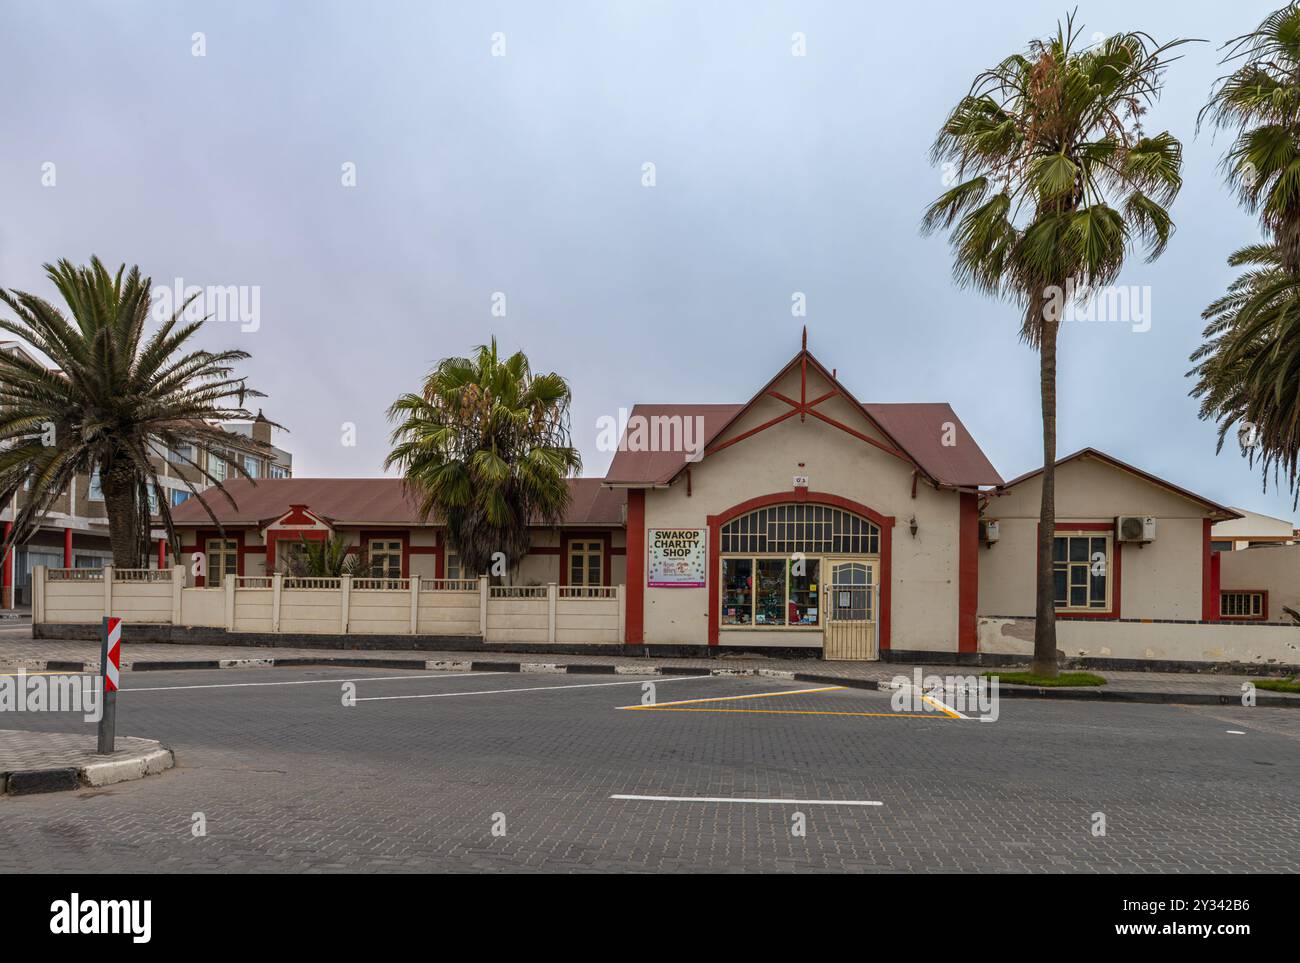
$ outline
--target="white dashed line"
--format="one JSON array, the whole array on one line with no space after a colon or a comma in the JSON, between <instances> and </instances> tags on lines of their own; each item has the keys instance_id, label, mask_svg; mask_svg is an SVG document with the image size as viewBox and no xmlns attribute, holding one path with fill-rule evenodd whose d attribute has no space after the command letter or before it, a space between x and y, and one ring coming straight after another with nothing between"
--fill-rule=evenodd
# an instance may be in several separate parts
<instances>
[{"instance_id":1,"label":"white dashed line","mask_svg":"<svg viewBox=\"0 0 1300 963\"><path fill-rule=\"evenodd\" d=\"M697 803L726 803L790 805L859 806L882 806L883 802L866 800L818 800L796 799L729 797L691 797L615 794L608 798L617 800Z\"/></svg>"},{"instance_id":2,"label":"white dashed line","mask_svg":"<svg viewBox=\"0 0 1300 963\"><path fill-rule=\"evenodd\" d=\"M645 684L642 679L629 681L546 686L519 687L506 689L391 696L360 697L355 701L387 701L441 698L463 696L502 694L584 688L635 685ZM680 676L676 677L655 677L654 685L668 682L710 680L716 677L708 676Z\"/></svg>"},{"instance_id":3,"label":"white dashed line","mask_svg":"<svg viewBox=\"0 0 1300 963\"><path fill-rule=\"evenodd\" d=\"M287 686L315 684L339 684L347 682L400 681L427 679L440 679L484 675L500 675L494 672L467 672L465 673L440 673L425 675L373 677L342 679L320 679L265 682L229 683L172 686L150 687L124 687L119 691L128 692L137 692L252 687Z\"/></svg>"}]
</instances>

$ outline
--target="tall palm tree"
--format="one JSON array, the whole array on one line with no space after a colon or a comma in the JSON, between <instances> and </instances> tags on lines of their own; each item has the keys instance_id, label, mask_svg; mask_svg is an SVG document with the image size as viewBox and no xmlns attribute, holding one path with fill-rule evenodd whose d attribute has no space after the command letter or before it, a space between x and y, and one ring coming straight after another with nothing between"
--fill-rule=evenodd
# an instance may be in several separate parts
<instances>
[{"instance_id":1,"label":"tall palm tree","mask_svg":"<svg viewBox=\"0 0 1300 963\"><path fill-rule=\"evenodd\" d=\"M1174 228L1168 209L1181 185L1182 144L1167 131L1148 136L1140 123L1147 107L1159 97L1170 51L1185 40L1159 45L1143 32L1122 33L1085 47L1071 14L1051 38L1031 40L1027 48L979 75L944 123L931 150L934 163L948 163L958 182L926 209L921 231L950 230L956 281L1013 302L1021 309L1020 335L1039 354L1043 444L1033 672L1055 676L1057 659L1053 567L1057 341L1063 306L1061 292L1111 285L1118 276L1136 239L1146 245L1148 261L1162 254Z\"/></svg>"},{"instance_id":2,"label":"tall palm tree","mask_svg":"<svg viewBox=\"0 0 1300 963\"><path fill-rule=\"evenodd\" d=\"M261 395L233 373L233 364L250 356L242 351L184 350L205 321L180 322L189 300L147 336L152 280L122 265L114 276L96 257L84 268L65 260L44 267L66 306L67 314L38 295L0 288L0 300L17 318L0 318L0 326L51 360L54 370L19 353L0 353L0 502L9 503L20 489L28 488L3 551L28 536L79 474L99 473L115 566L138 569L149 551L151 493L175 554L179 555L179 543L156 465L167 451L230 500L219 479L182 452L224 448L230 436L213 422L253 417L243 406L245 397ZM212 514L205 496L187 479L188 490ZM232 460L235 471L245 475L242 464Z\"/></svg>"},{"instance_id":3,"label":"tall palm tree","mask_svg":"<svg viewBox=\"0 0 1300 963\"><path fill-rule=\"evenodd\" d=\"M580 454L572 447L569 429L570 390L566 380L556 373L534 374L523 351L502 359L494 337L489 345L476 347L473 358L444 358L428 376L420 394L402 394L389 409L390 421L398 422L385 467L398 465L418 498L422 518L435 513L444 520L450 541L467 573L488 573L499 556L508 570L516 566L529 549L529 524L559 524L569 503L567 477L582 470Z\"/></svg>"},{"instance_id":4,"label":"tall palm tree","mask_svg":"<svg viewBox=\"0 0 1300 963\"><path fill-rule=\"evenodd\" d=\"M1234 129L1237 134L1222 163L1229 182L1245 209L1258 215L1267 241L1240 249L1228 259L1231 266L1249 268L1230 285L1228 292L1205 310L1205 342L1192 356L1196 384L1191 393L1201 399L1201 418L1219 423L1218 451L1235 426L1250 463L1261 462L1264 484L1284 473L1295 500L1300 503L1300 192L1300 4L1292 3L1268 16L1256 30L1228 42L1223 62L1237 67L1218 82L1200 117L1219 129Z\"/></svg>"}]
</instances>

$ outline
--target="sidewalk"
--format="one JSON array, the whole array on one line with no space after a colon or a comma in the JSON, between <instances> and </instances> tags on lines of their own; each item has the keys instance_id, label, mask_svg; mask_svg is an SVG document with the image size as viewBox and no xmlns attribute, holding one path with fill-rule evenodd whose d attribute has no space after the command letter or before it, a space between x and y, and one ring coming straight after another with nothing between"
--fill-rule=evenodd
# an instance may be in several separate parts
<instances>
[{"instance_id":1,"label":"sidewalk","mask_svg":"<svg viewBox=\"0 0 1300 963\"><path fill-rule=\"evenodd\" d=\"M862 663L828 662L817 659L782 659L746 654L727 654L712 658L652 658L600 655L538 655L511 653L505 645L500 652L361 650L140 643L123 648L122 669L129 671L323 665L410 669L464 668L470 666L477 670L566 672L570 673L719 674L757 675L876 688L898 676L912 677L915 666L904 663ZM1104 671L1108 685L1097 687L1041 689L1004 685L999 688L1003 697L1241 705L1243 683L1268 674L1262 665L1259 675ZM94 671L98 668L99 646L92 642L0 638L0 672L18 670ZM977 676L988 670L969 666L921 665L923 676ZM1257 705L1300 707L1300 695L1258 690Z\"/></svg>"},{"instance_id":2,"label":"sidewalk","mask_svg":"<svg viewBox=\"0 0 1300 963\"><path fill-rule=\"evenodd\" d=\"M103 756L96 753L96 735L0 730L0 793L15 795L51 792L109 785L158 773L174 765L173 753L155 740L118 736L115 741L115 752Z\"/></svg>"}]
</instances>

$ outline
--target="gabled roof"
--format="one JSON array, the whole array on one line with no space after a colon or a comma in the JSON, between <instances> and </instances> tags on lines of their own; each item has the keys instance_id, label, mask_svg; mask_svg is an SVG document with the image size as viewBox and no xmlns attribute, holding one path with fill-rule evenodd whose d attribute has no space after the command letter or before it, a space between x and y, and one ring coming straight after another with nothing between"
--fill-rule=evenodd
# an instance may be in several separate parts
<instances>
[{"instance_id":1,"label":"gabled roof","mask_svg":"<svg viewBox=\"0 0 1300 963\"><path fill-rule=\"evenodd\" d=\"M804 347L746 404L684 405L663 404L634 406L631 416L704 418L704 449L710 449L744 413L765 397L774 397L774 386L797 365L810 367L832 386L834 393L862 411L864 417L887 441L878 446L903 458L940 487L967 488L1002 484L1002 479L947 403L904 404L862 404ZM688 453L681 451L627 451L626 433L607 473L605 484L620 487L651 487L668 485L688 464ZM786 418L801 411L818 418L823 417L802 397L798 404L779 417ZM944 447L944 422L953 422L956 445Z\"/></svg>"},{"instance_id":2,"label":"gabled roof","mask_svg":"<svg viewBox=\"0 0 1300 963\"><path fill-rule=\"evenodd\" d=\"M1219 520L1233 519L1243 517L1237 510L1222 505L1124 462L1097 449L1088 446L1060 459L1055 463L1057 468L1079 459L1093 458L1110 466L1196 503L1207 509L1210 516ZM999 486L999 490L1007 490L1042 473L1042 467L1023 474Z\"/></svg>"},{"instance_id":3,"label":"gabled roof","mask_svg":"<svg viewBox=\"0 0 1300 963\"><path fill-rule=\"evenodd\" d=\"M637 487L645 485L666 485L686 465L687 453L680 451L633 451L625 449L625 433L624 442L616 453L604 479L605 485ZM638 404L633 407L630 417L649 419L659 417L688 419L703 418L703 442L705 446L723 430L745 406L738 404Z\"/></svg>"},{"instance_id":4,"label":"gabled roof","mask_svg":"<svg viewBox=\"0 0 1300 963\"><path fill-rule=\"evenodd\" d=\"M203 495L222 526L264 526L284 516L295 505L301 505L333 526L375 525L412 526L441 524L436 518L420 521L417 502L400 478L298 478L249 480L241 478L226 482L224 487L237 504L233 508L223 494L211 488ZM569 479L571 502L563 524L574 527L609 527L622 525L626 493L604 488L600 478ZM211 527L212 521L197 499L191 498L171 511L175 526L188 528Z\"/></svg>"},{"instance_id":5,"label":"gabled roof","mask_svg":"<svg viewBox=\"0 0 1300 963\"><path fill-rule=\"evenodd\" d=\"M930 476L951 487L998 486L1004 481L948 403L934 403L868 403L863 406L875 422L899 442ZM953 426L952 445L944 445L948 422Z\"/></svg>"}]
</instances>

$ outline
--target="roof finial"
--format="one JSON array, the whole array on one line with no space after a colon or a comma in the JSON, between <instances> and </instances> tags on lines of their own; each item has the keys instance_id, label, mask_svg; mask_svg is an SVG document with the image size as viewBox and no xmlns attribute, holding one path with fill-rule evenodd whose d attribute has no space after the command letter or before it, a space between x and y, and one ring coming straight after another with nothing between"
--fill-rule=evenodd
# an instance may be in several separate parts
<instances>
[{"instance_id":1,"label":"roof finial","mask_svg":"<svg viewBox=\"0 0 1300 963\"><path fill-rule=\"evenodd\" d=\"M807 329L805 324L802 330L802 350L806 351L807 347Z\"/></svg>"}]
</instances>

